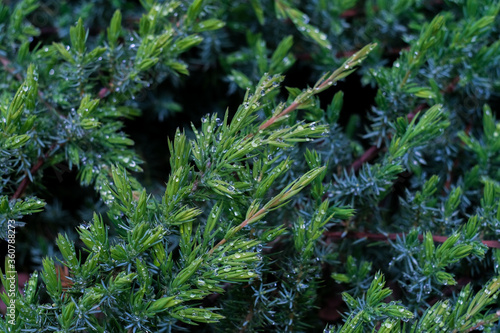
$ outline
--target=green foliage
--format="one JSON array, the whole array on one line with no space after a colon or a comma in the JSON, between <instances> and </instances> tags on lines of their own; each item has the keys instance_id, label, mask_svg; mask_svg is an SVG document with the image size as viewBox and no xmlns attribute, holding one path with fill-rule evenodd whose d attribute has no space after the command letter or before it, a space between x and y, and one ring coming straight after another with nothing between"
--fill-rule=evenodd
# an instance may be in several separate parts
<instances>
[{"instance_id":1,"label":"green foliage","mask_svg":"<svg viewBox=\"0 0 500 333\"><path fill-rule=\"evenodd\" d=\"M0 173L0 234L9 246L0 279L6 290L0 297L5 304L15 304L13 315L0 318L0 330L7 332L174 332L181 331L254 332L446 332L497 331L500 251L500 124L498 120L500 79L499 2L398 0L230 1L89 1L77 3L25 0L0 5ZM79 191L91 199L77 208L77 219L64 212ZM69 172L56 187L50 180L52 170ZM32 272L22 292L13 287L26 271Z\"/></svg>"}]
</instances>

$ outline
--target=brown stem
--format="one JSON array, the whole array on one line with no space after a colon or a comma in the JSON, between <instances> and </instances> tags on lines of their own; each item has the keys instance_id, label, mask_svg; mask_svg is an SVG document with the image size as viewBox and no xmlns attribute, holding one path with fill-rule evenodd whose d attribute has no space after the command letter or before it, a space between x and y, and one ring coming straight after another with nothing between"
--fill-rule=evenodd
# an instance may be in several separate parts
<instances>
[{"instance_id":1,"label":"brown stem","mask_svg":"<svg viewBox=\"0 0 500 333\"><path fill-rule=\"evenodd\" d=\"M53 144L49 150L43 156L39 157L37 163L31 168L30 173L32 175L38 171L43 165L48 157L57 149L66 143L64 142L60 143L57 143ZM13 195L10 200L15 200L21 197L24 192L29 184L31 183L30 177L27 176L29 175L25 175L25 177L21 182Z\"/></svg>"},{"instance_id":2,"label":"brown stem","mask_svg":"<svg viewBox=\"0 0 500 333\"><path fill-rule=\"evenodd\" d=\"M368 162L377 156L382 147L372 146L364 152L362 156L352 163L350 170L357 171L361 168L364 163ZM407 115L407 119L411 122L415 116L417 114L424 109L428 107L428 103L423 103L416 107L412 112ZM460 79L459 77L455 77L452 81L442 92L445 93L450 93L455 90L456 86Z\"/></svg>"},{"instance_id":3,"label":"brown stem","mask_svg":"<svg viewBox=\"0 0 500 333\"><path fill-rule=\"evenodd\" d=\"M11 63L8 59L4 57L0 57L0 61L2 64L5 70L15 77L17 80L22 81L23 81L23 77L18 73L16 73L16 70L10 66L11 64Z\"/></svg>"},{"instance_id":4,"label":"brown stem","mask_svg":"<svg viewBox=\"0 0 500 333\"><path fill-rule=\"evenodd\" d=\"M51 153L66 142L61 143L54 143L49 150L43 156L39 157L36 164L31 168L30 173L32 175L38 171L44 164L46 159ZM10 200L15 200L21 197L24 192L31 181L27 174L21 182L16 190ZM18 81L23 81L23 77L12 68L10 60L4 57L0 57L0 61L3 65L4 69L14 76ZM56 113L60 118L67 118L58 111L48 102L44 98L42 92L38 91L38 95L40 99L48 109Z\"/></svg>"},{"instance_id":5,"label":"brown stem","mask_svg":"<svg viewBox=\"0 0 500 333\"><path fill-rule=\"evenodd\" d=\"M399 88L400 87L401 88L405 85L411 74L411 72L412 71L408 70L405 75L405 76L400 84Z\"/></svg>"},{"instance_id":6,"label":"brown stem","mask_svg":"<svg viewBox=\"0 0 500 333\"><path fill-rule=\"evenodd\" d=\"M265 207L263 207L253 215L246 219L236 228L236 232L240 230L246 226L253 220L254 220L262 214L264 214L268 209ZM228 239L224 238L215 245L208 253L210 255L219 247L226 243Z\"/></svg>"},{"instance_id":7,"label":"brown stem","mask_svg":"<svg viewBox=\"0 0 500 333\"><path fill-rule=\"evenodd\" d=\"M50 110L56 114L58 116L63 119L67 119L65 118L67 117L60 112L51 104L46 100L45 101L44 94L40 91L38 91L38 95L43 104Z\"/></svg>"},{"instance_id":8,"label":"brown stem","mask_svg":"<svg viewBox=\"0 0 500 333\"><path fill-rule=\"evenodd\" d=\"M254 313L254 306L251 302L249 311L246 317L245 318L245 322L242 324L244 324L240 330L239 333L244 333L249 325L251 320L252 320ZM246 326L245 324L246 322Z\"/></svg>"},{"instance_id":9,"label":"brown stem","mask_svg":"<svg viewBox=\"0 0 500 333\"><path fill-rule=\"evenodd\" d=\"M466 330L465 332L470 332L474 331L481 326L482 326L488 323L487 321L483 320L479 322L474 326ZM500 317L500 310L499 310L495 313L497 317ZM457 332L457 330L454 330L453 333ZM494 322L495 320L491 321Z\"/></svg>"},{"instance_id":10,"label":"brown stem","mask_svg":"<svg viewBox=\"0 0 500 333\"><path fill-rule=\"evenodd\" d=\"M458 76L454 78L446 88L442 90L442 93L452 93L456 88L456 87L460 80L460 77Z\"/></svg>"},{"instance_id":11,"label":"brown stem","mask_svg":"<svg viewBox=\"0 0 500 333\"><path fill-rule=\"evenodd\" d=\"M337 57L335 58L345 58L350 57L356 53L358 51L353 50L350 50L346 51L338 51L335 56Z\"/></svg>"},{"instance_id":12,"label":"brown stem","mask_svg":"<svg viewBox=\"0 0 500 333\"><path fill-rule=\"evenodd\" d=\"M381 151L382 147L378 147L374 145L375 146L372 146L368 149L355 161L351 164L350 169L350 170L354 171L358 171L362 166L364 163L368 162L377 156L380 151ZM415 116L417 114L424 109L428 107L427 103L423 103L418 106L411 112L407 115L407 119L411 122Z\"/></svg>"},{"instance_id":13,"label":"brown stem","mask_svg":"<svg viewBox=\"0 0 500 333\"><path fill-rule=\"evenodd\" d=\"M350 170L354 171L358 171L362 166L364 163L368 162L377 156L381 148L374 145L375 146L372 146L363 153L361 157L359 157L355 162L354 161L350 167Z\"/></svg>"},{"instance_id":14,"label":"brown stem","mask_svg":"<svg viewBox=\"0 0 500 333\"><path fill-rule=\"evenodd\" d=\"M263 130L267 128L273 124L280 118L296 109L300 104L301 103L295 102L294 102L291 104L285 109L282 112L275 116L273 116L269 119L263 124L259 127L259 130Z\"/></svg>"},{"instance_id":15,"label":"brown stem","mask_svg":"<svg viewBox=\"0 0 500 333\"><path fill-rule=\"evenodd\" d=\"M359 13L360 12L356 9L350 9L346 10L342 13L340 15L341 18L349 18L357 16Z\"/></svg>"},{"instance_id":16,"label":"brown stem","mask_svg":"<svg viewBox=\"0 0 500 333\"><path fill-rule=\"evenodd\" d=\"M11 61L8 59L4 57L0 57L0 61L2 64L5 70L15 77L18 81L22 82L25 79L11 67ZM38 95L40 99L48 109L54 112L59 116L62 118L67 118L63 115L57 110L48 102L44 99L44 96L42 92L38 91Z\"/></svg>"},{"instance_id":17,"label":"brown stem","mask_svg":"<svg viewBox=\"0 0 500 333\"><path fill-rule=\"evenodd\" d=\"M353 55L358 51L354 50L347 50L345 51L338 51L335 55L336 58L345 58L349 57ZM403 48L390 48L385 50L386 53L390 55L392 55L399 54L401 51L410 49L408 48L410 47L407 47ZM310 57L305 60L309 60L313 57L309 56ZM306 58L307 57L303 55L302 58Z\"/></svg>"},{"instance_id":18,"label":"brown stem","mask_svg":"<svg viewBox=\"0 0 500 333\"><path fill-rule=\"evenodd\" d=\"M410 123L418 113L425 109L429 107L430 106L426 103L421 103L423 104L418 105L414 110L407 115L407 118Z\"/></svg>"}]
</instances>

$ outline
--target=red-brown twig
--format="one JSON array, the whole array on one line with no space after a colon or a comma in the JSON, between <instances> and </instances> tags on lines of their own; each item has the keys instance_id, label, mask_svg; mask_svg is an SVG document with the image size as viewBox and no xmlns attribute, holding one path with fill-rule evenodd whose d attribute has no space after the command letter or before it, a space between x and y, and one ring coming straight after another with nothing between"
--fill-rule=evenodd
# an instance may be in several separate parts
<instances>
[{"instance_id":1,"label":"red-brown twig","mask_svg":"<svg viewBox=\"0 0 500 333\"><path fill-rule=\"evenodd\" d=\"M481 320L474 326L466 330L465 332L472 332L479 328L479 327L484 325L488 323L487 321L483 320ZM499 310L494 314L498 317L500 317L500 310ZM453 333L457 332L457 330L454 330ZM491 321L494 322L495 320Z\"/></svg>"},{"instance_id":2,"label":"red-brown twig","mask_svg":"<svg viewBox=\"0 0 500 333\"><path fill-rule=\"evenodd\" d=\"M23 82L24 79L21 74L17 73L11 66L11 61L8 59L4 57L0 57L0 62L3 66L5 70L15 77L18 81ZM40 91L38 91L38 95L40 99L48 109L52 111L62 118L67 118L63 115L44 99L44 94Z\"/></svg>"},{"instance_id":3,"label":"red-brown twig","mask_svg":"<svg viewBox=\"0 0 500 333\"><path fill-rule=\"evenodd\" d=\"M365 151L366 152L351 164L350 170L357 171L361 168L364 163L368 162L377 156L382 147L372 146ZM450 83L450 84L440 91L444 94L448 94L451 93L455 90L457 85L461 78L457 76ZM412 121L416 114L417 114L424 109L428 107L428 103L423 103L418 106L411 112L407 116L408 121Z\"/></svg>"},{"instance_id":4,"label":"red-brown twig","mask_svg":"<svg viewBox=\"0 0 500 333\"><path fill-rule=\"evenodd\" d=\"M38 171L43 165L48 157L58 148L66 142L61 143L54 143L49 150L43 156L39 157L36 164L31 168L30 173L32 175ZM5 70L15 77L18 81L22 82L24 80L23 77L12 68L10 60L4 57L0 57L0 61L3 66ZM21 197L24 192L31 181L27 174L21 182L14 193L10 200L15 200ZM62 118L66 117L59 112L48 102L43 98L43 93L38 90L38 95L43 104Z\"/></svg>"},{"instance_id":5,"label":"red-brown twig","mask_svg":"<svg viewBox=\"0 0 500 333\"><path fill-rule=\"evenodd\" d=\"M259 127L259 130L263 130L267 128L272 125L275 121L287 114L288 114L297 108L300 104L298 102L294 102L291 104L285 109L277 115L275 116L273 116L264 123Z\"/></svg>"},{"instance_id":6,"label":"red-brown twig","mask_svg":"<svg viewBox=\"0 0 500 333\"><path fill-rule=\"evenodd\" d=\"M342 18L348 18L357 16L359 13L360 12L356 9L349 9L340 14L341 19Z\"/></svg>"},{"instance_id":7,"label":"red-brown twig","mask_svg":"<svg viewBox=\"0 0 500 333\"><path fill-rule=\"evenodd\" d=\"M378 147L374 145L369 148L355 161L354 161L350 167L351 170L356 171L360 169L364 163L368 162L375 158L378 154L382 147Z\"/></svg>"},{"instance_id":8,"label":"red-brown twig","mask_svg":"<svg viewBox=\"0 0 500 333\"><path fill-rule=\"evenodd\" d=\"M252 304L251 302L249 311L246 317L245 316L245 321L242 326L242 327L239 332L240 333L244 333L249 325L251 320L252 320L254 314L253 303Z\"/></svg>"},{"instance_id":9,"label":"red-brown twig","mask_svg":"<svg viewBox=\"0 0 500 333\"><path fill-rule=\"evenodd\" d=\"M268 208L264 207L258 211L251 216L245 219L241 224L237 226L236 230L238 231L242 229L246 226L251 222L256 220L258 218L263 214L267 214ZM226 237L220 241L208 252L210 256L217 248L218 248L223 245L227 242L227 241Z\"/></svg>"},{"instance_id":10,"label":"red-brown twig","mask_svg":"<svg viewBox=\"0 0 500 333\"><path fill-rule=\"evenodd\" d=\"M61 142L63 143L57 143L53 144L49 150L43 156L39 157L36 164L31 168L30 173L32 175L38 171L43 165L48 157L57 149L65 143L66 142ZM15 192L11 198L11 200L15 200L21 197L24 192L29 184L31 183L30 176L29 178L27 174L24 179L21 182Z\"/></svg>"},{"instance_id":11,"label":"red-brown twig","mask_svg":"<svg viewBox=\"0 0 500 333\"><path fill-rule=\"evenodd\" d=\"M350 169L355 172L361 168L363 164L375 158L382 149L382 146L378 147L374 145L369 148L355 161L351 164ZM412 121L416 114L429 106L425 103L418 105L412 112L410 112L407 116L408 121Z\"/></svg>"},{"instance_id":12,"label":"red-brown twig","mask_svg":"<svg viewBox=\"0 0 500 333\"><path fill-rule=\"evenodd\" d=\"M23 79L21 75L13 68L9 65L11 65L11 62L7 59L3 57L0 57L0 61L2 64L5 70L15 77L17 80L22 81L23 81Z\"/></svg>"},{"instance_id":13,"label":"red-brown twig","mask_svg":"<svg viewBox=\"0 0 500 333\"><path fill-rule=\"evenodd\" d=\"M442 90L442 93L447 94L452 93L456 88L456 87L460 80L460 77L458 76L454 78L447 87Z\"/></svg>"}]
</instances>

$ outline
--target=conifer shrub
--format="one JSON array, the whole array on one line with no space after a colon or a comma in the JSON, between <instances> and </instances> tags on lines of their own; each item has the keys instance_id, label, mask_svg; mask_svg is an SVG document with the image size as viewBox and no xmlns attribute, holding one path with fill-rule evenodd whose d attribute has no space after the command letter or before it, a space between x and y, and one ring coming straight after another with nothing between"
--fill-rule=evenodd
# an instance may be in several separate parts
<instances>
[{"instance_id":1,"label":"conifer shrub","mask_svg":"<svg viewBox=\"0 0 500 333\"><path fill-rule=\"evenodd\" d=\"M1 332L353 332L498 332L500 279L500 121L500 25L498 1L451 0L437 1L414 0L212 1L92 1L72 2L24 0L0 4L0 129L0 218L5 261L1 274L3 310Z\"/></svg>"}]
</instances>

